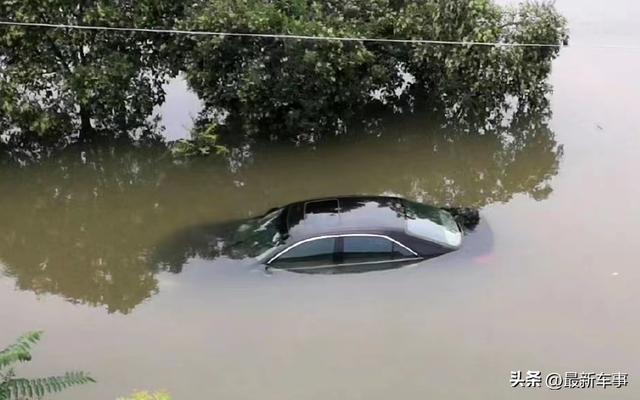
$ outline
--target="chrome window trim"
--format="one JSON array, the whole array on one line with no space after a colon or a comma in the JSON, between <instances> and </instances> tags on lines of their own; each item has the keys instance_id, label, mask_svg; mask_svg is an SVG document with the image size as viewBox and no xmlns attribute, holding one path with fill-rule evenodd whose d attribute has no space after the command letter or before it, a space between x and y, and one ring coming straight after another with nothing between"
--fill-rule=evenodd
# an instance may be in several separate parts
<instances>
[{"instance_id":1,"label":"chrome window trim","mask_svg":"<svg viewBox=\"0 0 640 400\"><path fill-rule=\"evenodd\" d=\"M351 237L372 237L383 238L388 240L400 246L413 254L414 256L419 257L418 253L413 250L400 242L388 236L379 234L359 234L324 235L306 239L298 242L282 250L269 259L265 264L269 265L278 258L289 251L298 246L312 241L325 239ZM338 265L347 265L345 264L335 264Z\"/></svg>"}]
</instances>

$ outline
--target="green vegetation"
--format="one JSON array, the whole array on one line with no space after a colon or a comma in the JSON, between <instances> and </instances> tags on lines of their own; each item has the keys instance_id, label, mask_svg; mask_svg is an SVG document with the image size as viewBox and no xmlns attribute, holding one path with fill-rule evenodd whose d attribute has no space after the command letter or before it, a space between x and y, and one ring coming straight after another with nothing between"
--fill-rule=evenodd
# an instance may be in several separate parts
<instances>
[{"instance_id":1,"label":"green vegetation","mask_svg":"<svg viewBox=\"0 0 640 400\"><path fill-rule=\"evenodd\" d=\"M180 140L174 143L171 151L175 156L188 157L198 156L221 155L227 154L228 150L226 147L219 144L219 136L217 132L218 128L217 124L212 124L204 131L197 130L193 132L190 139L186 140Z\"/></svg>"},{"instance_id":2,"label":"green vegetation","mask_svg":"<svg viewBox=\"0 0 640 400\"><path fill-rule=\"evenodd\" d=\"M133 393L129 396L125 398L121 398L117 400L171 400L171 396L166 392L157 392L153 393L146 391L138 391Z\"/></svg>"},{"instance_id":3,"label":"green vegetation","mask_svg":"<svg viewBox=\"0 0 640 400\"><path fill-rule=\"evenodd\" d=\"M46 394L60 391L72 386L95 382L91 377L82 372L69 372L61 376L33 379L17 378L13 367L16 363L31 361L31 347L39 341L43 332L30 332L20 337L15 344L11 345L0 352L0 400L9 400L40 399Z\"/></svg>"},{"instance_id":4,"label":"green vegetation","mask_svg":"<svg viewBox=\"0 0 640 400\"><path fill-rule=\"evenodd\" d=\"M489 124L495 126L507 108L530 109L545 105L546 83L551 61L558 53L558 47L527 48L366 42L313 41L254 38L215 37L194 40L185 67L189 83L206 104L203 119L225 110L229 123L237 122L241 128L232 131L275 139L313 142L324 133L346 132L353 119L360 120L363 107L393 108L397 111L433 112L452 122ZM550 4L526 3L518 8L501 7L488 0L349 0L308 1L300 0L260 1L215 0L202 2L192 9L186 23L188 29L241 32L276 32L296 35L386 38L421 38L485 42L561 44L567 40L566 23Z\"/></svg>"},{"instance_id":5,"label":"green vegetation","mask_svg":"<svg viewBox=\"0 0 640 400\"><path fill-rule=\"evenodd\" d=\"M431 113L445 124L457 124L478 132L497 126L509 110L538 111L546 107L547 77L559 48L385 43L372 41L325 41L240 37L183 36L163 34L14 27L0 27L0 149L38 157L44 150L80 142L157 140L162 132L153 110L165 101L164 83L181 72L205 104L192 140L177 144L176 155L225 154L219 143L259 137L283 141L314 142L327 133L331 135L353 131L355 126L375 127L376 113L389 110L396 113ZM566 22L549 3L528 2L516 7L502 7L489 0L194 0L186 1L126 0L115 3L110 1L30 0L1 2L0 11L3 20L125 27L172 28L234 32L251 32L334 37L454 40L486 42L561 44L567 40Z\"/></svg>"},{"instance_id":6,"label":"green vegetation","mask_svg":"<svg viewBox=\"0 0 640 400\"><path fill-rule=\"evenodd\" d=\"M27 151L37 151L42 147L61 146L73 141L144 139L157 133L154 120L149 118L155 106L163 102L165 95L162 85L177 72L172 63L175 59L175 42L171 36L63 29L1 27L0 33L0 127L9 125L7 142L11 147ZM181 2L145 0L116 2L110 1L31 0L27 1L4 1L0 3L1 19L25 22L60 23L87 25L173 27L185 3Z\"/></svg>"},{"instance_id":7,"label":"green vegetation","mask_svg":"<svg viewBox=\"0 0 640 400\"><path fill-rule=\"evenodd\" d=\"M416 78L416 84L411 89L417 98L421 98L429 105L441 110L448 121L468 123L479 122L494 128L502 121L508 110L531 113L543 111L547 106L546 95L550 89L546 80L551 68L551 62L559 52L559 47L543 47L417 46L410 52L405 69ZM461 38L470 41L508 43L561 44L568 41L565 19L558 14L550 3L526 2L518 7L500 7L487 0L457 1L428 1L429 6L411 6L399 23L410 35L448 39Z\"/></svg>"}]
</instances>

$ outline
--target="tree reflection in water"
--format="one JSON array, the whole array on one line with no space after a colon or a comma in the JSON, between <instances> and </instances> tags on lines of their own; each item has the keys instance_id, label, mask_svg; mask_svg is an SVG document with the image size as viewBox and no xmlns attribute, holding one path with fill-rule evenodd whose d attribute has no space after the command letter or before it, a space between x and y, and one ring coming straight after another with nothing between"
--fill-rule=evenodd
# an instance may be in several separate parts
<instances>
[{"instance_id":1,"label":"tree reflection in water","mask_svg":"<svg viewBox=\"0 0 640 400\"><path fill-rule=\"evenodd\" d=\"M497 202L506 202L517 194L526 194L538 200L545 199L551 193L550 179L557 174L562 151L548 125L546 115L514 117L511 122L480 135L457 131L419 116L393 115L377 125L379 135L362 135L338 137L312 147L300 147L271 143L254 143L249 152L230 163L220 160L200 160L177 163L167 157L163 149L106 149L81 152L74 148L59 157L25 168L0 167L0 258L5 274L13 278L19 289L59 295L74 302L106 307L109 312L129 313L140 303L158 292L157 272L163 270L178 272L189 258L199 256L214 259L220 255L217 229L239 219L260 215L270 208L306 198L351 194L392 194L439 205L478 207Z\"/></svg>"}]
</instances>

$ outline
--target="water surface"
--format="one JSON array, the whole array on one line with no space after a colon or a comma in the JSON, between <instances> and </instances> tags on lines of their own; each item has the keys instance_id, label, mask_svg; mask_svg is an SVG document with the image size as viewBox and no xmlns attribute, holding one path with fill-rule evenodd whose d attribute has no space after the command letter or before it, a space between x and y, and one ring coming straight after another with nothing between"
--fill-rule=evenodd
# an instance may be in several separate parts
<instances>
[{"instance_id":1,"label":"water surface","mask_svg":"<svg viewBox=\"0 0 640 400\"><path fill-rule=\"evenodd\" d=\"M87 155L71 154L27 169L0 169L0 343L8 343L26 330L41 329L47 332L32 361L19 370L25 374L48 375L70 369L89 370L99 383L66 392L60 399L113 398L136 389L167 389L177 398L265 399L514 398L551 398L547 389L510 389L510 370L629 372L631 384L627 389L560 391L552 396L572 399L637 398L640 369L637 254L640 193L640 137L635 116L640 99L640 51L579 48L581 42L640 44L635 25L640 10L632 1L600 2L557 1L569 18L576 47L564 49L554 65L551 124L518 127L516 140L443 131L422 118L410 118L388 125L381 137L333 140L315 148L263 144L235 165L214 161L177 164L153 151L118 151ZM311 276L288 273L267 274L252 262L211 256L206 245L196 239L199 226L262 214L269 208L305 198L340 194L395 194L430 203L481 207L482 222L460 251L409 268L357 275Z\"/></svg>"}]
</instances>

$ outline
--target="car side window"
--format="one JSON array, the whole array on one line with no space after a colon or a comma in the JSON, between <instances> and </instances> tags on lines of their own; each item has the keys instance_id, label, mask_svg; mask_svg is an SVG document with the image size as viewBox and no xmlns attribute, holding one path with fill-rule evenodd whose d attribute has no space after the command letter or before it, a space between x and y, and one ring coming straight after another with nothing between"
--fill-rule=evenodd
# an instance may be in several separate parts
<instances>
[{"instance_id":1,"label":"car side window","mask_svg":"<svg viewBox=\"0 0 640 400\"><path fill-rule=\"evenodd\" d=\"M342 263L348 263L378 261L392 260L393 256L393 247L394 243L386 238L369 236L350 236L348 237L344 237L342 257Z\"/></svg>"},{"instance_id":2,"label":"car side window","mask_svg":"<svg viewBox=\"0 0 640 400\"><path fill-rule=\"evenodd\" d=\"M309 241L296 246L287 251L274 260L271 265L278 267L288 268L330 265L334 263L334 254L336 242L336 238L323 238Z\"/></svg>"},{"instance_id":3,"label":"car side window","mask_svg":"<svg viewBox=\"0 0 640 400\"><path fill-rule=\"evenodd\" d=\"M414 258L415 256L412 252L392 241L387 238L372 236L349 236L343 238L343 250L341 254L341 263L348 263L370 262L381 261L389 261L399 259Z\"/></svg>"}]
</instances>

